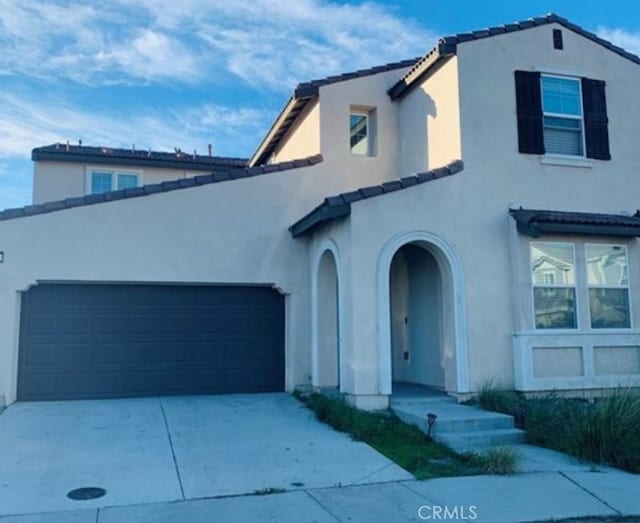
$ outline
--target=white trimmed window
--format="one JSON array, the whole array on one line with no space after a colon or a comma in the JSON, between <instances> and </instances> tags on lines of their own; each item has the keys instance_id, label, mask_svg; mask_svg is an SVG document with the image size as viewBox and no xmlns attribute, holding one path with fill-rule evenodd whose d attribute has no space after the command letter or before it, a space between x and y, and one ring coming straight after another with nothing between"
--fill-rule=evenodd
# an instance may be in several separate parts
<instances>
[{"instance_id":1,"label":"white trimmed window","mask_svg":"<svg viewBox=\"0 0 640 523\"><path fill-rule=\"evenodd\" d=\"M553 329L578 329L581 323L588 329L631 329L630 291L627 247L624 245L599 243L539 242L530 242L530 264L533 299L534 325L536 330Z\"/></svg>"},{"instance_id":2,"label":"white trimmed window","mask_svg":"<svg viewBox=\"0 0 640 523\"><path fill-rule=\"evenodd\" d=\"M375 108L354 106L350 108L349 118L350 140L350 150L352 154L363 156L375 156Z\"/></svg>"},{"instance_id":3,"label":"white trimmed window","mask_svg":"<svg viewBox=\"0 0 640 523\"><path fill-rule=\"evenodd\" d=\"M531 242L530 247L530 255L535 322L535 329L574 329L578 328L576 301L575 257L574 246L570 243L548 242Z\"/></svg>"},{"instance_id":4,"label":"white trimmed window","mask_svg":"<svg viewBox=\"0 0 640 523\"><path fill-rule=\"evenodd\" d=\"M587 282L588 288L590 323L592 329L609 328L630 328L630 309L627 248L622 245L594 244L585 245L586 253Z\"/></svg>"},{"instance_id":5,"label":"white trimmed window","mask_svg":"<svg viewBox=\"0 0 640 523\"><path fill-rule=\"evenodd\" d=\"M541 80L543 119L543 128L544 148L546 153L570 156L584 156L585 147L581 83L580 79L548 75L542 75Z\"/></svg>"},{"instance_id":6,"label":"white trimmed window","mask_svg":"<svg viewBox=\"0 0 640 523\"><path fill-rule=\"evenodd\" d=\"M141 173L137 172L107 170L99 169L91 169L88 174L87 191L88 194L95 194L124 189L137 187L141 185Z\"/></svg>"}]
</instances>

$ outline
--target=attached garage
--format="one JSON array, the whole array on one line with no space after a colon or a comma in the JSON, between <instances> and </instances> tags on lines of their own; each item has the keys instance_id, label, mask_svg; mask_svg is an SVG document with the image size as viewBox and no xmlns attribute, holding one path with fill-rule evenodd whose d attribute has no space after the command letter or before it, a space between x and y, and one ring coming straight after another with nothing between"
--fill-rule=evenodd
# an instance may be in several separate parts
<instances>
[{"instance_id":1,"label":"attached garage","mask_svg":"<svg viewBox=\"0 0 640 523\"><path fill-rule=\"evenodd\" d=\"M284 391L284 298L278 292L268 286L206 286L119 284L40 284L22 294L17 400L63 400L187 394L204 394Z\"/></svg>"}]
</instances>

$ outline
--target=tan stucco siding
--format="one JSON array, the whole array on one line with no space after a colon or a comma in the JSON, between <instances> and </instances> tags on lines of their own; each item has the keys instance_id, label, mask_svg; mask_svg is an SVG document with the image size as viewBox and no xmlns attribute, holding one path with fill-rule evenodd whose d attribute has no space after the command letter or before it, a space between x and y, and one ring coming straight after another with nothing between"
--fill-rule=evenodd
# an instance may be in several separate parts
<instances>
[{"instance_id":1,"label":"tan stucco siding","mask_svg":"<svg viewBox=\"0 0 640 523\"><path fill-rule=\"evenodd\" d=\"M317 100L310 103L299 117L297 122L288 132L279 145L272 158L273 163L308 157L320 153L321 149L320 138L320 107Z\"/></svg>"},{"instance_id":2,"label":"tan stucco siding","mask_svg":"<svg viewBox=\"0 0 640 523\"><path fill-rule=\"evenodd\" d=\"M397 137L400 154L400 172L402 176L442 166L453 160L462 158L458 80L458 58L454 56L448 60L433 73L429 75L404 98L398 102L399 112Z\"/></svg>"}]
</instances>

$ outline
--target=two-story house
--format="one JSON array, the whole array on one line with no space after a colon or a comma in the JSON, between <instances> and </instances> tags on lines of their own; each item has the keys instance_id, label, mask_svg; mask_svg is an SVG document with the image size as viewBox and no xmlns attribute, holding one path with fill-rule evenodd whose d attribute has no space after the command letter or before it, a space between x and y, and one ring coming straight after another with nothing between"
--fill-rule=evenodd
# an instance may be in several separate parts
<instances>
[{"instance_id":1,"label":"two-story house","mask_svg":"<svg viewBox=\"0 0 640 523\"><path fill-rule=\"evenodd\" d=\"M385 407L396 383L416 383L464 398L490 380L527 393L554 389L589 395L618 385L640 385L640 223L636 177L640 164L635 142L640 116L635 87L640 81L640 59L553 14L521 22L443 38L422 58L299 84L245 168L150 184L117 190L83 195L0 212L0 393L6 401L174 394L291 390L298 386L337 387L353 404L365 408ZM48 176L35 156L37 175Z\"/></svg>"}]
</instances>

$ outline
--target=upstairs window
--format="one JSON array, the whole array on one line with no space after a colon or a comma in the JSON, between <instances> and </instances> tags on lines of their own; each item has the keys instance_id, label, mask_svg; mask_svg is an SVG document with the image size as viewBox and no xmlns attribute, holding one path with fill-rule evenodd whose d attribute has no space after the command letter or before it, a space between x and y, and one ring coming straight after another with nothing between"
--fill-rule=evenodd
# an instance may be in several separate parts
<instances>
[{"instance_id":1,"label":"upstairs window","mask_svg":"<svg viewBox=\"0 0 640 523\"><path fill-rule=\"evenodd\" d=\"M375 109L366 107L351 107L349 115L350 143L350 150L353 155L370 156L375 155Z\"/></svg>"},{"instance_id":2,"label":"upstairs window","mask_svg":"<svg viewBox=\"0 0 640 523\"><path fill-rule=\"evenodd\" d=\"M579 79L545 76L541 77L542 102L543 114L543 132L545 152L549 154L557 154L575 156L584 156L583 118L581 88Z\"/></svg>"},{"instance_id":3,"label":"upstairs window","mask_svg":"<svg viewBox=\"0 0 640 523\"><path fill-rule=\"evenodd\" d=\"M104 170L93 170L89 172L88 189L87 193L96 194L130 188L134 188L140 186L141 174L134 172L123 172Z\"/></svg>"},{"instance_id":4,"label":"upstairs window","mask_svg":"<svg viewBox=\"0 0 640 523\"><path fill-rule=\"evenodd\" d=\"M610 160L607 107L605 92L605 82L587 78L575 78L541 74L535 71L515 71L517 122L519 152L529 154L554 154L603 160Z\"/></svg>"}]
</instances>

